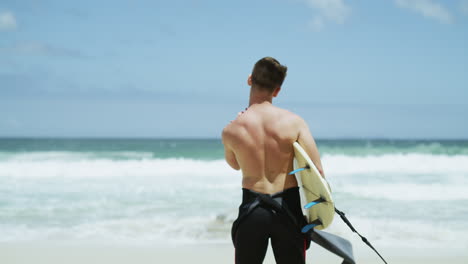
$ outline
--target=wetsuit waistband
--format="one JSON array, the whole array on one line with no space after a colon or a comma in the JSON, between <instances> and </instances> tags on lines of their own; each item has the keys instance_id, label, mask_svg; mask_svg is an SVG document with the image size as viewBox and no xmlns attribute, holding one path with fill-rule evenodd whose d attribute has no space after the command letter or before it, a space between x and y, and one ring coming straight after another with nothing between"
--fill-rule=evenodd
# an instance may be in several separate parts
<instances>
[{"instance_id":1,"label":"wetsuit waistband","mask_svg":"<svg viewBox=\"0 0 468 264\"><path fill-rule=\"evenodd\" d=\"M281 204L283 200L283 199L288 201L293 202L299 199L299 187L292 187L276 193L270 194L266 194L257 192L246 188L242 188L243 193L243 197L242 204L247 203L252 201L256 199L260 196L261 197L268 197L272 198ZM279 198L280 199L275 199L275 198Z\"/></svg>"}]
</instances>

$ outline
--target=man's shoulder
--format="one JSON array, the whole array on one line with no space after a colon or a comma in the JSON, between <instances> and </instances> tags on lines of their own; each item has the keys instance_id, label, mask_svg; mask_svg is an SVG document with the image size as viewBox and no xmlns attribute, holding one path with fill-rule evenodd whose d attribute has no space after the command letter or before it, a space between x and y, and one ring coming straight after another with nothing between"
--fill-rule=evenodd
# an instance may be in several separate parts
<instances>
[{"instance_id":1,"label":"man's shoulder","mask_svg":"<svg viewBox=\"0 0 468 264\"><path fill-rule=\"evenodd\" d=\"M231 139L237 135L238 135L240 127L240 125L238 121L236 120L234 120L229 123L229 124L225 126L222 132L222 135L223 141L229 139Z\"/></svg>"},{"instance_id":2,"label":"man's shoulder","mask_svg":"<svg viewBox=\"0 0 468 264\"><path fill-rule=\"evenodd\" d=\"M300 123L304 121L304 120L302 117L295 113L287 109L281 108L277 107L279 108L277 108L280 113L280 114L284 119L289 121L290 122L296 123Z\"/></svg>"},{"instance_id":3,"label":"man's shoulder","mask_svg":"<svg viewBox=\"0 0 468 264\"><path fill-rule=\"evenodd\" d=\"M232 133L233 135L233 131L235 128L235 124L234 126L233 121L230 122L230 123L226 125L222 131L222 136L223 138L231 135Z\"/></svg>"}]
</instances>

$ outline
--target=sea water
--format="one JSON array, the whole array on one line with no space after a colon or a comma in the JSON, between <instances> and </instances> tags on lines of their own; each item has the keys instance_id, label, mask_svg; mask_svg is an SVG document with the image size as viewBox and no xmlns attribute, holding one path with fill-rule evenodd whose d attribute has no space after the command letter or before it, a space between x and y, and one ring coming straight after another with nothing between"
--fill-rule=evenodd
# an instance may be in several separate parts
<instances>
[{"instance_id":1,"label":"sea water","mask_svg":"<svg viewBox=\"0 0 468 264\"><path fill-rule=\"evenodd\" d=\"M228 167L223 158L223 148L220 139L0 139L0 242L69 241L81 242L147 244L168 243L230 243L230 230L232 222L237 216L237 209L241 199L241 173ZM406 247L432 248L445 247L468 248L468 141L414 140L317 140L327 179L330 183L337 208L345 212L356 228L376 245L398 245ZM353 235L337 216L328 231L346 237Z\"/></svg>"}]
</instances>

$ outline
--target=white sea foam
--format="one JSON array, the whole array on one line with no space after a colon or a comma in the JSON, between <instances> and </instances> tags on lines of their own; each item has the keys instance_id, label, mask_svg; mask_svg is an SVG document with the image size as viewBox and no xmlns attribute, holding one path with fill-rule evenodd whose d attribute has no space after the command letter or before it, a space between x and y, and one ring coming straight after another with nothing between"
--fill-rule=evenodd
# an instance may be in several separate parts
<instances>
[{"instance_id":1,"label":"white sea foam","mask_svg":"<svg viewBox=\"0 0 468 264\"><path fill-rule=\"evenodd\" d=\"M451 201L464 200L468 201L468 194L466 186L462 185L444 184L429 184L407 183L392 183L370 184L354 184L350 183L337 186L337 192L352 194L356 196L371 199L382 199L404 201Z\"/></svg>"},{"instance_id":2,"label":"white sea foam","mask_svg":"<svg viewBox=\"0 0 468 264\"><path fill-rule=\"evenodd\" d=\"M111 152L98 154L94 153L60 152L39 152L37 153L27 153L10 155L6 158L0 159L0 176L27 177L117 177L124 176L193 175L238 175L222 160L200 160L181 158L170 158L166 159L152 158L152 153L142 152ZM468 156L464 155L453 156L425 154L387 154L389 155L369 156L325 155L322 160L327 175L331 177L362 175L378 175L382 174L391 175L437 174L446 175L468 175ZM114 159L120 157L125 157L125 159Z\"/></svg>"},{"instance_id":3,"label":"white sea foam","mask_svg":"<svg viewBox=\"0 0 468 264\"><path fill-rule=\"evenodd\" d=\"M229 241L229 231L241 198L240 187L240 172L232 170L224 160L203 160L174 158L162 159L153 157L152 153L138 152L81 153L75 152L38 152L14 154L0 152L0 241L37 240L85 240L118 241L134 243L161 242ZM425 154L390 154L375 156L324 155L323 160L324 168L335 194L357 200L367 212L356 210L350 216L363 233L376 242L417 244L421 247L450 243L458 239L458 245L468 245L465 220L468 195L465 187L468 182L468 156L452 156ZM430 206L452 206L447 212L458 211L461 215L443 216L451 219L449 224L439 222L440 218L429 218L417 221L420 207L428 201L448 201L447 205L439 203ZM333 224L330 231L346 236L352 234L345 227ZM393 204L403 202L409 212L395 216L391 210L398 211ZM375 212L370 206L385 202L386 210Z\"/></svg>"},{"instance_id":4,"label":"white sea foam","mask_svg":"<svg viewBox=\"0 0 468 264\"><path fill-rule=\"evenodd\" d=\"M36 152L18 152L14 153L6 152L0 152L0 161L4 160L6 161L10 160L23 161L36 161L59 160L79 160L106 159L134 159L138 160L143 159L149 159L153 157L153 153L149 152L139 151L109 151L87 152L54 151L38 151Z\"/></svg>"},{"instance_id":5,"label":"white sea foam","mask_svg":"<svg viewBox=\"0 0 468 264\"><path fill-rule=\"evenodd\" d=\"M27 226L7 227L0 226L0 231L2 235L0 242L48 240L65 241L86 241L110 243L122 243L139 244L158 243L162 244L169 243L194 243L202 241L229 241L229 235L230 223L223 224L218 232L211 232L209 229L215 222L214 218L208 221L206 216L192 217L180 217L177 219L167 217L166 219L144 218L140 218L136 217L124 219L112 219L89 222L83 222L79 224L70 226L44 226L37 228Z\"/></svg>"},{"instance_id":6,"label":"white sea foam","mask_svg":"<svg viewBox=\"0 0 468 264\"><path fill-rule=\"evenodd\" d=\"M404 220L392 218L378 219L366 218L348 214L347 216L359 233L363 235L376 247L382 246L408 248L436 249L440 250L445 248L458 249L466 249L468 246L468 230L453 226L449 226L445 223L435 223L427 221L423 218L419 220ZM360 246L365 247L358 236L350 230L348 226L336 216L333 223L326 231L343 237L350 240L355 247Z\"/></svg>"},{"instance_id":7,"label":"white sea foam","mask_svg":"<svg viewBox=\"0 0 468 264\"><path fill-rule=\"evenodd\" d=\"M459 173L468 174L468 155L456 155L452 156L444 155L420 154L386 154L388 155L364 156L330 155L323 156L322 162L327 173L331 175L344 175L367 174L377 174L381 173L392 174L403 174L407 175L418 174L438 174Z\"/></svg>"},{"instance_id":8,"label":"white sea foam","mask_svg":"<svg viewBox=\"0 0 468 264\"><path fill-rule=\"evenodd\" d=\"M215 160L209 161L179 158L159 159L155 158L133 159L118 160L106 158L90 158L89 155L72 153L58 153L54 153L34 154L20 154L0 161L0 176L21 177L118 177L147 176L151 177L179 175L202 175L207 177L217 175L236 175L236 172L229 168L224 160Z\"/></svg>"}]
</instances>

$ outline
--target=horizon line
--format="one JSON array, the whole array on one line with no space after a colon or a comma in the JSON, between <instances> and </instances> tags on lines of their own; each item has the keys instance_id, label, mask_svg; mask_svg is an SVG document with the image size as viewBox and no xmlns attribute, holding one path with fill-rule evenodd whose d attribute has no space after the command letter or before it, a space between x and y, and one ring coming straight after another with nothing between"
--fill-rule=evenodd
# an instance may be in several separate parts
<instances>
[{"instance_id":1,"label":"horizon line","mask_svg":"<svg viewBox=\"0 0 468 264\"><path fill-rule=\"evenodd\" d=\"M217 140L221 141L221 137L199 137L195 136L185 137L165 137L167 136L153 137L139 136L135 137L125 136L0 136L0 140L16 140L20 139L27 140L35 140L33 139L44 140L89 140ZM464 138L446 137L401 137L316 137L315 140L318 141L341 140L345 141L348 140L386 140L390 141L394 140L397 141L399 140L404 141L408 140L427 141L468 141L468 137Z\"/></svg>"}]
</instances>

